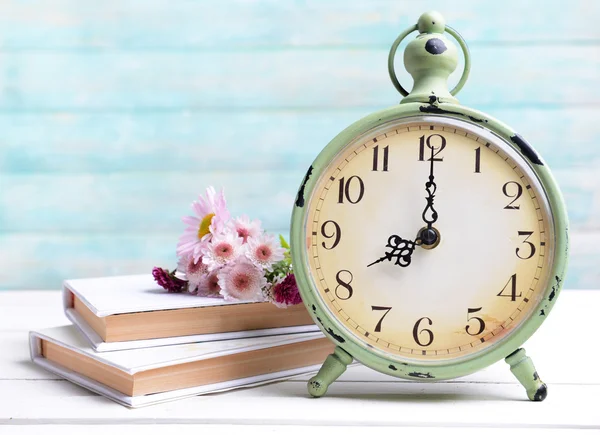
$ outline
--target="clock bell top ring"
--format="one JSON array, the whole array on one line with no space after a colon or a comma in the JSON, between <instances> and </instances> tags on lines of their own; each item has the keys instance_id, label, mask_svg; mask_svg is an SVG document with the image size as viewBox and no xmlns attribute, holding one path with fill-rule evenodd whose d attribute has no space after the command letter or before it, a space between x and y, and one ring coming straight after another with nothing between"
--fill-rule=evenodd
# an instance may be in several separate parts
<instances>
[{"instance_id":1,"label":"clock bell top ring","mask_svg":"<svg viewBox=\"0 0 600 435\"><path fill-rule=\"evenodd\" d=\"M454 96L462 89L469 75L471 63L469 50L462 36L454 29L446 25L444 17L439 12L431 11L421 15L417 23L400 34L392 45L388 58L388 69L391 80L398 92L405 97L400 103L419 102L431 102L433 98L439 102L457 104L458 100ZM394 62L396 52L401 42L414 31L418 31L419 35L408 44L404 52L404 66L414 79L414 86L410 93L400 84L395 73ZM443 32L450 34L458 43L462 50L464 57L464 68L461 78L455 87L449 92L447 83L449 75L456 69L458 62L457 47L446 37Z\"/></svg>"}]
</instances>

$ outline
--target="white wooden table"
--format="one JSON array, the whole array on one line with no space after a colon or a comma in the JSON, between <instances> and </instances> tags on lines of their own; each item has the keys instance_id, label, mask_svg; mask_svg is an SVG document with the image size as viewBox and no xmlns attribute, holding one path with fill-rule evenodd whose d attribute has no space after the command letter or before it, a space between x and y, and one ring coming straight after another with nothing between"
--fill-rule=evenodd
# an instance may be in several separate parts
<instances>
[{"instance_id":1,"label":"white wooden table","mask_svg":"<svg viewBox=\"0 0 600 435\"><path fill-rule=\"evenodd\" d=\"M376 426L378 433L399 433L398 425L412 434L436 432L467 435L484 433L513 434L572 433L575 428L593 429L585 433L600 432L600 353L596 322L600 317L600 291L563 291L555 309L536 335L524 346L549 389L548 398L542 403L529 402L523 389L512 376L507 365L502 361L479 373L457 380L435 383L409 382L381 375L361 366L351 368L331 387L327 396L320 399L309 399L306 389L306 377L260 387L197 397L135 410L128 409L46 372L30 363L27 339L28 330L67 324L61 310L59 293L50 291L0 292L0 435L50 433L95 435L99 434L142 433L149 435L177 431L177 435L198 434L200 430L210 430L210 434L237 432L303 434L310 431L351 434L365 434Z\"/></svg>"}]
</instances>

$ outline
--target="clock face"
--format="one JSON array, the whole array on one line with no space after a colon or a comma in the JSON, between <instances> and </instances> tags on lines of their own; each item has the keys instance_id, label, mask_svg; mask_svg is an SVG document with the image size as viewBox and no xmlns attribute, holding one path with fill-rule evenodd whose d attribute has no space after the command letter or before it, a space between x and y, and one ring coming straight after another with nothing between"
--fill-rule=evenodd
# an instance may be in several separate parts
<instances>
[{"instance_id":1,"label":"clock face","mask_svg":"<svg viewBox=\"0 0 600 435\"><path fill-rule=\"evenodd\" d=\"M388 123L347 145L322 172L309 200L306 222L306 256L314 289L338 324L354 335L363 346L402 360L439 361L469 357L505 339L529 316L544 314L535 312L546 288L553 255L553 224L544 190L524 159L499 137L480 127L448 118L429 116Z\"/></svg>"}]
</instances>

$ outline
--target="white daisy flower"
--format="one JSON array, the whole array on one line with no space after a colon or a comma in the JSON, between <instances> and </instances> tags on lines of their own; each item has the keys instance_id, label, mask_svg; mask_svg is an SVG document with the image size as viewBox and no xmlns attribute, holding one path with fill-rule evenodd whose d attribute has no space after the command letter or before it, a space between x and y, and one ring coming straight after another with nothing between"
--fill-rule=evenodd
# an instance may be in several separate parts
<instances>
[{"instance_id":1,"label":"white daisy flower","mask_svg":"<svg viewBox=\"0 0 600 435\"><path fill-rule=\"evenodd\" d=\"M264 270L271 271L274 263L281 261L284 257L285 249L281 247L275 236L264 233L256 237L248 239L246 253L246 257L256 266Z\"/></svg>"},{"instance_id":2,"label":"white daisy flower","mask_svg":"<svg viewBox=\"0 0 600 435\"><path fill-rule=\"evenodd\" d=\"M250 221L249 216L243 215L230 222L229 226L233 232L243 239L243 243L247 243L248 239L256 237L260 235L262 231L261 224L261 220L254 220Z\"/></svg>"},{"instance_id":3,"label":"white daisy flower","mask_svg":"<svg viewBox=\"0 0 600 435\"><path fill-rule=\"evenodd\" d=\"M204 264L201 257L196 261L194 260L193 255L186 257L181 257L178 262L177 270L185 275L185 278L188 282L188 291L191 293L196 294L201 281L205 279L208 272L208 268L206 264Z\"/></svg>"},{"instance_id":4,"label":"white daisy flower","mask_svg":"<svg viewBox=\"0 0 600 435\"><path fill-rule=\"evenodd\" d=\"M206 275L205 274L199 283L197 293L198 296L209 297L215 297L220 298L221 296L220 292L221 288L219 284L219 280L218 275L221 270L216 270Z\"/></svg>"},{"instance_id":5,"label":"white daisy flower","mask_svg":"<svg viewBox=\"0 0 600 435\"><path fill-rule=\"evenodd\" d=\"M242 243L242 239L231 232L225 232L225 233L213 236L212 240L202 249L202 261L208 267L208 271L211 272L230 263L238 258L243 252Z\"/></svg>"},{"instance_id":6,"label":"white daisy flower","mask_svg":"<svg viewBox=\"0 0 600 435\"><path fill-rule=\"evenodd\" d=\"M262 270L241 256L236 262L225 267L218 272L218 283L220 287L220 293L227 301L246 301L259 302L264 300L262 289L267 285L267 281Z\"/></svg>"}]
</instances>

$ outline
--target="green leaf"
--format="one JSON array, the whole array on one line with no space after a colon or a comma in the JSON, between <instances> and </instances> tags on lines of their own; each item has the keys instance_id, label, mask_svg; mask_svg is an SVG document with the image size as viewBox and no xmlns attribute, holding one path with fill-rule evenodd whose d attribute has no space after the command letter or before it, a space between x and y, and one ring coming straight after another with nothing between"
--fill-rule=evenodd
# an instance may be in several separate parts
<instances>
[{"instance_id":1,"label":"green leaf","mask_svg":"<svg viewBox=\"0 0 600 435\"><path fill-rule=\"evenodd\" d=\"M289 251L290 249L290 247L288 243L283 236L283 235L280 234L279 237L281 246L287 250Z\"/></svg>"}]
</instances>

